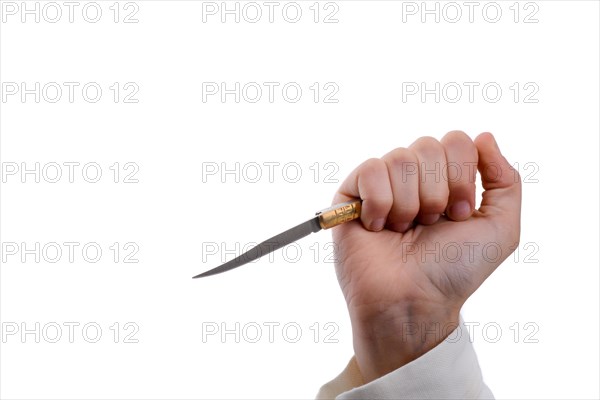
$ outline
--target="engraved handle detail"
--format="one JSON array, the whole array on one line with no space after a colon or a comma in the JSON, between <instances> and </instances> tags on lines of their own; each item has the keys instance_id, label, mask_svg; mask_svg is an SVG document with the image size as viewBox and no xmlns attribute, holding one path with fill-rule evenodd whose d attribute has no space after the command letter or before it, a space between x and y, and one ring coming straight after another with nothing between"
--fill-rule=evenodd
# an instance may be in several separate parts
<instances>
[{"instance_id":1,"label":"engraved handle detail","mask_svg":"<svg viewBox=\"0 0 600 400\"><path fill-rule=\"evenodd\" d=\"M323 210L317 213L319 217L319 223L322 229L328 229L352 220L360 218L361 212L361 200L355 200L344 203L338 204Z\"/></svg>"}]
</instances>

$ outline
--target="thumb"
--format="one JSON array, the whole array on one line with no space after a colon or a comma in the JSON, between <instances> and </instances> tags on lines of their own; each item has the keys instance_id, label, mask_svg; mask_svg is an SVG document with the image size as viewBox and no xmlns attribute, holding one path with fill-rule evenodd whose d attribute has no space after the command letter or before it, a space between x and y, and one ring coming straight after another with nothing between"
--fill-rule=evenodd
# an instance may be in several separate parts
<instances>
[{"instance_id":1,"label":"thumb","mask_svg":"<svg viewBox=\"0 0 600 400\"><path fill-rule=\"evenodd\" d=\"M486 216L496 219L504 227L512 227L517 230L517 240L520 227L521 193L521 178L517 170L512 167L501 153L493 135L489 133L482 133L474 141L478 151L478 166L484 190L481 204L479 211Z\"/></svg>"}]
</instances>

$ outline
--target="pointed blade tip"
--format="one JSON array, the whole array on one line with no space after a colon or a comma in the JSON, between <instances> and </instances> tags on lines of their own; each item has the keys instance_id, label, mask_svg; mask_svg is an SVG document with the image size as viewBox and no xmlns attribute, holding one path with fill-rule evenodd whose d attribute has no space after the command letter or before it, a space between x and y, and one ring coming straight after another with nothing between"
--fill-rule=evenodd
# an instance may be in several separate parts
<instances>
[{"instance_id":1,"label":"pointed blade tip","mask_svg":"<svg viewBox=\"0 0 600 400\"><path fill-rule=\"evenodd\" d=\"M194 279L201 278L211 276L220 273L219 271L214 271L214 268L213 270L209 270L197 275L191 278Z\"/></svg>"}]
</instances>

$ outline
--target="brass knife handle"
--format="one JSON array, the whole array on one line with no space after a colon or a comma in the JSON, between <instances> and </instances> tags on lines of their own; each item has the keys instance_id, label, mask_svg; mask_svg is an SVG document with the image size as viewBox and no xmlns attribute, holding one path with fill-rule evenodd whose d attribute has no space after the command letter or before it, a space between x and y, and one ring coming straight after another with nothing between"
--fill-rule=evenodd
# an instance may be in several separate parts
<instances>
[{"instance_id":1,"label":"brass knife handle","mask_svg":"<svg viewBox=\"0 0 600 400\"><path fill-rule=\"evenodd\" d=\"M316 213L319 218L319 223L322 229L328 229L352 220L360 218L362 200L353 200L345 203L337 204Z\"/></svg>"}]
</instances>

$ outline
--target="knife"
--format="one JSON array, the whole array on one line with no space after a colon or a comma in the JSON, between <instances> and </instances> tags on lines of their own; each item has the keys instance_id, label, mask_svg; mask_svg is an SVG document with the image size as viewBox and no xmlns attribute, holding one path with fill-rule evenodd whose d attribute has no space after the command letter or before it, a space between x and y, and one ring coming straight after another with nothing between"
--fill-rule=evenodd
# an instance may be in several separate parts
<instances>
[{"instance_id":1,"label":"knife","mask_svg":"<svg viewBox=\"0 0 600 400\"><path fill-rule=\"evenodd\" d=\"M353 200L345 203L338 204L317 212L315 217L267 240L261 243L237 257L217 267L193 277L192 279L210 276L228 271L260 258L261 257L302 238L312 233L315 233L323 229L328 229L360 217L362 200Z\"/></svg>"}]
</instances>

